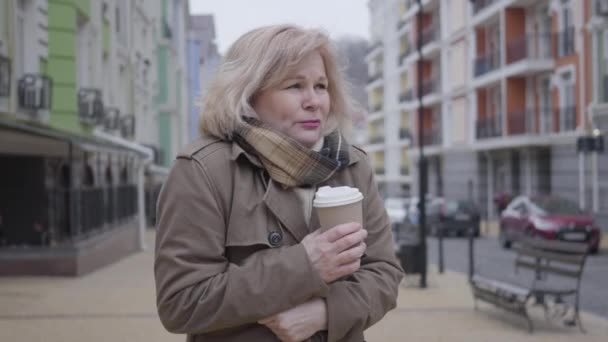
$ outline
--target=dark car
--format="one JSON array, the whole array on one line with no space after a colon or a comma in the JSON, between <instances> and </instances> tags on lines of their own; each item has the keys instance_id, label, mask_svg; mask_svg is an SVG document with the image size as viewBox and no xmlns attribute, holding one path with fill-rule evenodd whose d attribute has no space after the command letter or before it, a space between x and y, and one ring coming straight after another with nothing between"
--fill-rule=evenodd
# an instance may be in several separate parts
<instances>
[{"instance_id":1,"label":"dark car","mask_svg":"<svg viewBox=\"0 0 608 342\"><path fill-rule=\"evenodd\" d=\"M480 214L474 203L464 200L456 200L441 198L436 198L430 202L428 209L427 216L429 230L429 234L437 236L441 230L444 236L449 236L453 235L460 236L467 235L471 228L475 237L479 236L480 226Z\"/></svg>"},{"instance_id":2,"label":"dark car","mask_svg":"<svg viewBox=\"0 0 608 342\"><path fill-rule=\"evenodd\" d=\"M524 237L543 238L543 239L576 242L584 242L588 244L590 253L597 253L601 237L601 233L592 216L580 210L577 204L569 200L553 196L519 196L512 201L502 213L500 221L500 243L505 248L509 248L512 243Z\"/></svg>"}]
</instances>

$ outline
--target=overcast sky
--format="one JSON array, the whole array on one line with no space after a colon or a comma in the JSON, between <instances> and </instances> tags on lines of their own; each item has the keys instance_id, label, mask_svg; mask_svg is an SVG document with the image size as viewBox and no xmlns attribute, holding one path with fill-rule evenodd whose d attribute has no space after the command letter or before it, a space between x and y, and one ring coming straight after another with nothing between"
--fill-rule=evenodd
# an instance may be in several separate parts
<instances>
[{"instance_id":1,"label":"overcast sky","mask_svg":"<svg viewBox=\"0 0 608 342\"><path fill-rule=\"evenodd\" d=\"M190 13L195 14L213 14L215 19L216 33L216 41L222 55L227 49L239 36L256 27L273 24L292 23L308 28L321 28L327 30L333 39L345 35L352 35L369 38L369 15L367 5L368 0L190 0Z\"/></svg>"}]
</instances>

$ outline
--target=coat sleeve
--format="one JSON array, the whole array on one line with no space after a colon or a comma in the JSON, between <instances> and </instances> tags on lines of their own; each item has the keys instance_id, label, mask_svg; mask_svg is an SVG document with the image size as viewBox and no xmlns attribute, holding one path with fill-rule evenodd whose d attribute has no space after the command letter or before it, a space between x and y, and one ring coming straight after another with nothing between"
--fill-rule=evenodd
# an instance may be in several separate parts
<instances>
[{"instance_id":1,"label":"coat sleeve","mask_svg":"<svg viewBox=\"0 0 608 342\"><path fill-rule=\"evenodd\" d=\"M400 282L403 277L403 272L395 255L389 220L382 201L378 193L376 184L370 167L365 158L357 166L363 168L362 184L358 184L364 195L364 228L368 230L366 255L362 259L360 269L350 276L342 280L332 283L326 300L328 311L328 341L349 341L363 334L364 330L380 320L386 313L395 307Z\"/></svg>"},{"instance_id":2,"label":"coat sleeve","mask_svg":"<svg viewBox=\"0 0 608 342\"><path fill-rule=\"evenodd\" d=\"M260 319L285 310L316 296L326 296L329 289L312 266L302 244L287 247L267 249L253 254L248 262L241 265L230 263L225 256L225 241L226 221L218 190L204 165L195 160L178 158L174 165L159 197L154 269L157 297L157 306L160 320L168 331L176 333L199 334L255 323Z\"/></svg>"}]
</instances>

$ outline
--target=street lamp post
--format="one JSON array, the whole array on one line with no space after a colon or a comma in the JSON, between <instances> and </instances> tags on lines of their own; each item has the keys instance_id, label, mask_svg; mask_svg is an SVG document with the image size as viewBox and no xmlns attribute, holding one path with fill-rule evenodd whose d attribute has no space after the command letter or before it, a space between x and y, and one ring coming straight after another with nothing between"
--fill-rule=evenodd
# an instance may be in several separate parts
<instances>
[{"instance_id":1,"label":"street lamp post","mask_svg":"<svg viewBox=\"0 0 608 342\"><path fill-rule=\"evenodd\" d=\"M419 233L420 253L418 256L421 258L420 263L420 288L427 288L427 256L426 233L426 209L427 175L427 165L423 150L424 140L424 129L422 93L422 69L423 65L422 54L422 37L421 33L423 20L422 1L417 0L418 5L416 34L417 42L417 51L419 55L417 63L417 88L419 105L418 116L418 135L419 157Z\"/></svg>"}]
</instances>

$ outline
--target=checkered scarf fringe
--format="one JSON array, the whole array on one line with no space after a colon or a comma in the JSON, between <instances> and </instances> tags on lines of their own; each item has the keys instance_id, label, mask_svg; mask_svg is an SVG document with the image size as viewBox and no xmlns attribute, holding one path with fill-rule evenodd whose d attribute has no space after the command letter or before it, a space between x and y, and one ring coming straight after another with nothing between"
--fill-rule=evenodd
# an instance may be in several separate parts
<instances>
[{"instance_id":1,"label":"checkered scarf fringe","mask_svg":"<svg viewBox=\"0 0 608 342\"><path fill-rule=\"evenodd\" d=\"M302 145L293 139L271 128L257 119L250 117L243 117L245 123L238 126L233 135L233 140L246 151L258 157L271 179L287 187L314 186L330 178L334 173L343 169L349 164L348 145L337 129L324 138L324 143L321 150L317 152Z\"/></svg>"}]
</instances>

